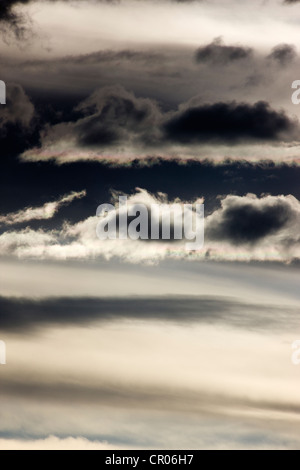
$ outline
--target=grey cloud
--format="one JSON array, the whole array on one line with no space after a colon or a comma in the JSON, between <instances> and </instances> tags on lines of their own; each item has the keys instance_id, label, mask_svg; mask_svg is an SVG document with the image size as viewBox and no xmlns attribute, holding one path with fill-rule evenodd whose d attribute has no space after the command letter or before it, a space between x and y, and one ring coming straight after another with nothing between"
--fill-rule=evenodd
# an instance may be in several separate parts
<instances>
[{"instance_id":1,"label":"grey cloud","mask_svg":"<svg viewBox=\"0 0 300 470\"><path fill-rule=\"evenodd\" d=\"M189 297L177 296L175 297L143 298L122 298L118 299L104 298L50 298L41 300L0 297L0 329L4 331L14 331L20 333L52 325L86 325L97 322L107 322L131 319L144 321L149 320L186 324L191 323L205 323L210 324L221 323L231 327L256 330L264 330L270 328L281 331L283 327L292 329L299 319L298 309L289 307L284 310L275 306L257 305L247 305L232 299L207 297Z\"/></svg>"},{"instance_id":2,"label":"grey cloud","mask_svg":"<svg viewBox=\"0 0 300 470\"><path fill-rule=\"evenodd\" d=\"M96 147L109 147L113 145L122 145L126 146L137 145L141 142L150 142L156 139L157 129L157 123L160 116L160 112L158 106L150 99L137 98L132 94L121 87L116 86L104 88L95 92L87 99L78 106L75 111L82 113L83 117L74 123L62 123L46 129L43 138L47 146L47 142L58 142L61 138L65 141L72 141L77 146L87 147L91 148Z\"/></svg>"},{"instance_id":3,"label":"grey cloud","mask_svg":"<svg viewBox=\"0 0 300 470\"><path fill-rule=\"evenodd\" d=\"M237 395L232 395L224 393L209 392L199 389L187 390L183 387L152 386L117 384L102 380L102 384L74 383L66 380L57 382L53 376L53 381L40 376L38 380L31 378L25 380L21 378L17 379L3 378L0 384L0 396L5 397L17 397L26 400L53 403L69 403L72 397L72 403L85 404L131 409L157 410L166 412L174 411L184 413L200 413L204 416L216 416L224 414L227 416L229 410L235 410L239 414L246 410L259 411L269 416L269 412L287 414L294 413L299 415L300 405L297 401L292 402L261 399L253 399Z\"/></svg>"},{"instance_id":4,"label":"grey cloud","mask_svg":"<svg viewBox=\"0 0 300 470\"><path fill-rule=\"evenodd\" d=\"M252 57L253 51L251 48L242 46L229 46L224 44L221 38L216 38L212 43L201 47L197 50L195 56L196 62L201 63L210 63L214 65L227 65L233 62L248 59Z\"/></svg>"},{"instance_id":5,"label":"grey cloud","mask_svg":"<svg viewBox=\"0 0 300 470\"><path fill-rule=\"evenodd\" d=\"M117 51L108 49L93 52L86 54L74 55L70 55L58 58L29 59L19 63L15 62L8 65L13 68L22 67L23 71L27 73L42 74L50 70L52 74L58 74L61 78L65 73L70 74L70 67L74 68L74 74L78 74L82 67L85 67L85 77L89 77L96 68L102 76L107 72L110 76L116 72L115 67L118 67L118 83L121 79L122 74L126 73L130 73L134 74L136 70L150 73L154 70L159 69L164 65L169 58L166 53L160 53L150 50L123 49Z\"/></svg>"},{"instance_id":6,"label":"grey cloud","mask_svg":"<svg viewBox=\"0 0 300 470\"><path fill-rule=\"evenodd\" d=\"M68 100L73 99L74 105L78 102L98 88L116 83L133 92L138 96L149 97L159 100L165 110L174 110L179 105L190 100L194 96L198 96L198 103L203 104L216 102L229 103L234 99L238 103L254 103L266 97L266 86L268 90L268 101L273 109L284 108L287 112L291 111L288 100L282 94L286 87L286 68L277 66L275 82L274 78L274 68L269 64L279 64L272 59L266 60L266 56L258 53L251 60L251 64L239 61L234 61L222 67L222 81L218 75L215 66L209 62L202 65L200 71L194 59L195 50L191 47L183 47L173 48L162 45L158 50L157 46L144 50L134 46L132 50L99 50L88 54L49 58L45 54L41 60L30 57L27 61L20 57L13 59L3 58L2 69L5 76L14 81L18 69L22 67L21 83L40 95L39 100L47 97L43 84L47 83L47 88L61 94L61 109ZM288 64L291 76L297 76L298 60ZM199 86L199 73L201 73L201 86ZM68 82L72 75L72 83Z\"/></svg>"},{"instance_id":7,"label":"grey cloud","mask_svg":"<svg viewBox=\"0 0 300 470\"><path fill-rule=\"evenodd\" d=\"M264 141L293 140L299 131L299 126L298 121L292 120L282 111L274 111L267 102L258 102L254 105L245 103L218 103L188 107L177 113L164 124L167 140L185 144L210 142L212 141L217 143L247 141Z\"/></svg>"},{"instance_id":8,"label":"grey cloud","mask_svg":"<svg viewBox=\"0 0 300 470\"><path fill-rule=\"evenodd\" d=\"M7 34L13 33L18 40L24 40L27 36L31 22L30 18L19 10L19 7L28 5L32 3L36 3L41 2L46 0L1 0L0 9L0 15L1 33L6 35ZM97 2L108 3L118 3L118 0L96 0ZM62 0L65 2L71 3L79 0ZM52 2L57 2L60 0L49 0Z\"/></svg>"},{"instance_id":9,"label":"grey cloud","mask_svg":"<svg viewBox=\"0 0 300 470\"><path fill-rule=\"evenodd\" d=\"M274 110L267 102L248 103L224 102L197 105L192 101L180 106L177 112L163 112L155 101L138 97L119 86L101 88L77 106L73 111L75 119L44 128L41 133L41 148L34 148L24 154L23 159L33 160L59 158L76 159L79 150L89 150L111 154L112 149L116 154L142 154L170 149L178 144L186 146L204 144L202 143L229 144L255 142L295 142L300 134L299 122L295 118L291 118L283 111ZM91 157L86 152L86 160Z\"/></svg>"},{"instance_id":10,"label":"grey cloud","mask_svg":"<svg viewBox=\"0 0 300 470\"><path fill-rule=\"evenodd\" d=\"M299 226L300 220L299 203L294 197L266 197L261 199L251 196L242 198L234 196L228 196L222 202L222 208L209 217L208 221L206 234L209 239L223 241L228 240L232 243L237 245L258 243L263 239L274 235L283 230ZM292 233L297 234L297 230L291 230Z\"/></svg>"},{"instance_id":11,"label":"grey cloud","mask_svg":"<svg viewBox=\"0 0 300 470\"><path fill-rule=\"evenodd\" d=\"M296 49L294 45L284 44L280 44L273 48L273 49L271 53L268 57L268 59L270 59L276 62L281 66L285 66L289 64L294 61L297 57L297 54Z\"/></svg>"},{"instance_id":12,"label":"grey cloud","mask_svg":"<svg viewBox=\"0 0 300 470\"><path fill-rule=\"evenodd\" d=\"M7 104L0 107L0 129L5 127L10 124L18 124L25 128L29 128L35 115L35 110L34 106L22 87L17 84L7 83Z\"/></svg>"},{"instance_id":13,"label":"grey cloud","mask_svg":"<svg viewBox=\"0 0 300 470\"><path fill-rule=\"evenodd\" d=\"M150 64L161 63L164 59L164 55L154 52L131 50L127 49L127 50L116 51L108 50L97 51L92 53L79 55L69 56L64 57L61 59L55 59L49 62L61 64L68 64L91 65L91 64L127 61L133 62L152 63ZM45 65L45 61L36 61L28 61L23 65L30 66Z\"/></svg>"},{"instance_id":14,"label":"grey cloud","mask_svg":"<svg viewBox=\"0 0 300 470\"><path fill-rule=\"evenodd\" d=\"M16 9L17 6L30 4L31 0L1 0L0 9L0 16L1 34L8 34L11 32L19 39L23 39L27 31L28 19L21 13Z\"/></svg>"}]
</instances>

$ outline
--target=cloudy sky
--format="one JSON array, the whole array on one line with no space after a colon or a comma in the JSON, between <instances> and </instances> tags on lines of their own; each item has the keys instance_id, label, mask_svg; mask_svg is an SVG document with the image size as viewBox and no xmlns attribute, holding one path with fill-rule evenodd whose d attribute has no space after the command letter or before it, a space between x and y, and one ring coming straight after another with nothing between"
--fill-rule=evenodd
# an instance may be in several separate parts
<instances>
[{"instance_id":1,"label":"cloudy sky","mask_svg":"<svg viewBox=\"0 0 300 470\"><path fill-rule=\"evenodd\" d=\"M296 0L180 0L0 0L0 77L7 85L7 105L0 105L0 339L7 344L7 364L0 367L0 449L300 449L300 369L291 362L293 342L300 338L299 262L300 258L300 106L292 104L292 83L300 78L300 3ZM98 205L115 202L124 194L133 205L205 202L205 248L188 253L182 241L99 240L96 235Z\"/></svg>"}]
</instances>

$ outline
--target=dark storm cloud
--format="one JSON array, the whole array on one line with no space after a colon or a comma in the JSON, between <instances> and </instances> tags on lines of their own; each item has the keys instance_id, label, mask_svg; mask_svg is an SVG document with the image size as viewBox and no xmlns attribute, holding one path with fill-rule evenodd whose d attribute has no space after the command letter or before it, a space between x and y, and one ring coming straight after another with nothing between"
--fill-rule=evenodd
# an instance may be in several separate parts
<instances>
[{"instance_id":1,"label":"dark storm cloud","mask_svg":"<svg viewBox=\"0 0 300 470\"><path fill-rule=\"evenodd\" d=\"M218 103L188 108L175 114L164 126L167 139L171 141L186 144L209 142L227 142L232 143L242 141L266 141L289 140L293 136L294 138L297 130L299 132L298 122L292 120L282 111L276 111L272 109L268 103L260 101L253 105L244 103Z\"/></svg>"},{"instance_id":2,"label":"dark storm cloud","mask_svg":"<svg viewBox=\"0 0 300 470\"><path fill-rule=\"evenodd\" d=\"M177 297L141 298L53 298L38 300L0 297L0 330L5 331L14 331L19 333L53 325L86 325L97 322L107 322L125 320L151 320L178 323L206 323L210 324L221 323L238 328L258 330L272 327L282 329L287 321L290 328L297 323L299 314L297 309L289 307L283 311L275 306L248 305L227 298L203 297L193 297L175 296Z\"/></svg>"},{"instance_id":3,"label":"dark storm cloud","mask_svg":"<svg viewBox=\"0 0 300 470\"><path fill-rule=\"evenodd\" d=\"M153 151L172 151L172 146L179 143L187 146L205 143L228 144L247 142L289 142L297 140L300 132L298 120L289 118L285 111L276 111L266 102L258 102L254 104L231 102L220 102L211 104L195 105L191 101L182 105L177 112L163 112L154 100L137 97L120 86L113 86L99 89L73 109L74 115L69 122L61 122L53 126L46 126L41 133L41 146L32 149L22 157L26 160L56 159L62 164L66 155L74 156L78 150L84 151L88 149L102 153L114 151L116 155L133 152L143 154ZM82 158L90 159L88 155ZM62 148L64 153L61 158Z\"/></svg>"},{"instance_id":4,"label":"dark storm cloud","mask_svg":"<svg viewBox=\"0 0 300 470\"><path fill-rule=\"evenodd\" d=\"M197 50L195 56L196 62L201 63L210 63L214 65L227 65L233 62L248 59L252 57L253 51L250 47L236 46L229 46L224 44L221 38L216 38L212 43L201 47Z\"/></svg>"},{"instance_id":5,"label":"dark storm cloud","mask_svg":"<svg viewBox=\"0 0 300 470\"><path fill-rule=\"evenodd\" d=\"M257 243L264 238L274 235L283 229L295 224L299 227L299 210L297 201L291 198L273 197L269 197L258 199L250 196L242 198L234 196L228 196L222 203L222 208L211 216L210 221L207 227L206 235L209 239L216 240L227 240L236 245Z\"/></svg>"},{"instance_id":6,"label":"dark storm cloud","mask_svg":"<svg viewBox=\"0 0 300 470\"><path fill-rule=\"evenodd\" d=\"M271 53L268 57L268 59L274 60L276 62L281 66L285 66L289 64L294 61L297 57L297 54L296 49L294 45L284 44L280 44L273 48Z\"/></svg>"},{"instance_id":7,"label":"dark storm cloud","mask_svg":"<svg viewBox=\"0 0 300 470\"><path fill-rule=\"evenodd\" d=\"M136 98L133 94L118 86L104 88L97 91L75 108L75 112L81 114L80 118L75 122L71 122L61 123L55 126L46 128L42 135L42 141L47 142L51 141L54 145L63 139L65 142L69 142L77 147L86 148L94 148L111 147L115 145L131 146L136 147L141 141L144 145L154 143L157 139L156 135L159 131L158 122L161 116L158 106L151 99Z\"/></svg>"}]
</instances>

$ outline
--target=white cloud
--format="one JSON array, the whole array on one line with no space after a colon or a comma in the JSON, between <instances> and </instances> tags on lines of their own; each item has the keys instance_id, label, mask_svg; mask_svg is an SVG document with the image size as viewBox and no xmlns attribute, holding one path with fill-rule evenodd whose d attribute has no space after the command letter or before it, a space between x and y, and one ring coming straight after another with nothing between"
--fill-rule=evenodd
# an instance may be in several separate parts
<instances>
[{"instance_id":1,"label":"white cloud","mask_svg":"<svg viewBox=\"0 0 300 470\"><path fill-rule=\"evenodd\" d=\"M40 207L34 208L31 207L20 211L3 216L0 215L0 224L10 225L14 225L20 223L25 223L34 220L44 220L51 219L58 211L62 206L67 205L74 201L76 199L80 199L86 196L86 191L79 192L73 192L68 195L66 195L55 201L47 203Z\"/></svg>"},{"instance_id":2,"label":"white cloud","mask_svg":"<svg viewBox=\"0 0 300 470\"><path fill-rule=\"evenodd\" d=\"M0 254L5 255L9 254L20 258L29 258L63 260L70 259L89 259L102 258L108 260L115 258L134 263L144 262L149 263L154 263L167 258L199 260L251 261L274 261L287 263L300 259L299 226L300 222L300 202L292 196L265 197L259 198L249 195L244 197L230 196L223 199L221 209L216 211L206 219L206 238L203 250L193 253L185 250L185 240L163 242L157 241L107 240L103 241L98 239L96 235L96 230L99 218L94 216L73 225L66 223L62 229L49 231L28 229L3 233L0 237ZM139 190L127 199L130 204L142 203L147 204L165 201L162 195L154 196L143 190Z\"/></svg>"},{"instance_id":3,"label":"white cloud","mask_svg":"<svg viewBox=\"0 0 300 470\"><path fill-rule=\"evenodd\" d=\"M34 450L40 451L41 450L45 451L46 450L87 450L91 451L104 450L113 450L117 449L120 450L120 447L111 446L107 443L103 442L93 442L83 438L74 438L72 437L61 439L55 436L50 436L45 439L30 440L4 439L0 439L0 449L5 451L12 450L23 450L27 451Z\"/></svg>"}]
</instances>

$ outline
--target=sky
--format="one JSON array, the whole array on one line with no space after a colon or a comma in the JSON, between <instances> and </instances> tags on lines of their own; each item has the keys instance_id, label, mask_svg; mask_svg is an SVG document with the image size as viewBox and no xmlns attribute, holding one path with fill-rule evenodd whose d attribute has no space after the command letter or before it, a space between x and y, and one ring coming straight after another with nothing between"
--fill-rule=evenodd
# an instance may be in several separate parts
<instances>
[{"instance_id":1,"label":"sky","mask_svg":"<svg viewBox=\"0 0 300 470\"><path fill-rule=\"evenodd\" d=\"M0 79L6 83L6 105L0 105L0 340L6 343L7 365L0 365L0 450L119 450L142 449L291 450L300 448L300 369L292 361L293 345L300 337L299 263L300 259L300 105L292 104L293 82L300 79L300 3L296 0L190 0L2 0L0 7ZM131 206L159 204L205 204L205 241L202 249L186 251L183 240L98 240L98 206L105 203L116 204L120 196L126 196Z\"/></svg>"}]
</instances>

